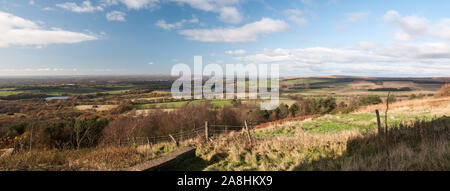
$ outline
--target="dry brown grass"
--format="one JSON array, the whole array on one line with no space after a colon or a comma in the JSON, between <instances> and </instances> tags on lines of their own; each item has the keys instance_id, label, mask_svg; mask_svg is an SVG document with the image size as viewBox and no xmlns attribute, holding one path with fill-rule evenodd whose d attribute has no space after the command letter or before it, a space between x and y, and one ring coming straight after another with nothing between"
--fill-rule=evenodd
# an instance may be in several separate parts
<instances>
[{"instance_id":1,"label":"dry brown grass","mask_svg":"<svg viewBox=\"0 0 450 191\"><path fill-rule=\"evenodd\" d=\"M342 131L321 133L315 133L302 129L303 122L294 121L272 124L256 130L253 132L254 143L251 147L244 133L234 133L216 140L212 143L196 142L198 159L185 161L173 170L226 170L230 171L251 170L378 170L450 170L450 118L444 117L437 120L418 121L414 122L406 121L398 126L390 126L390 132L387 143L381 142L375 131L363 131L356 129ZM406 116L414 118L425 113L430 116L442 116L450 114L450 97L444 98L430 98L396 102L390 105L390 118ZM357 113L372 113L376 109L385 110L385 105L381 104L361 109ZM332 116L322 116L323 120ZM368 123L366 120L360 123Z\"/></svg>"},{"instance_id":2,"label":"dry brown grass","mask_svg":"<svg viewBox=\"0 0 450 191\"><path fill-rule=\"evenodd\" d=\"M0 158L0 170L15 171L37 171L41 170L46 171L50 170L53 171L102 171L121 170L145 161L150 160L165 155L177 147L171 143L161 143L145 148L137 148L133 146L121 147L112 147L72 150L58 150L54 149L48 150L32 151L30 152L24 151L16 153L8 157Z\"/></svg>"},{"instance_id":3,"label":"dry brown grass","mask_svg":"<svg viewBox=\"0 0 450 191\"><path fill-rule=\"evenodd\" d=\"M255 138L252 147L249 143L245 134L241 132L235 132L217 139L212 142L205 143L200 141L195 144L197 148L198 159L188 160L174 168L174 170L206 170L211 171L222 170L233 171L256 170L293 170L304 161L309 161L320 158L322 156L331 156L331 154L342 154L345 150L347 141L352 138L362 136L359 131L344 131L323 135L307 133L298 127L295 131L295 136L291 137L280 136L261 138ZM322 150L327 150L327 152L322 152Z\"/></svg>"},{"instance_id":4,"label":"dry brown grass","mask_svg":"<svg viewBox=\"0 0 450 191\"><path fill-rule=\"evenodd\" d=\"M412 108L416 109L423 108L448 108L449 105L450 107L450 97L444 97L442 98L428 98L409 100L402 101L396 102L389 104L390 111L391 110L399 108ZM384 104L373 105L362 108L355 111L354 113L372 113L376 111L374 110L382 110L386 109L386 105L383 103ZM448 110L449 112L450 114L450 110Z\"/></svg>"},{"instance_id":5,"label":"dry brown grass","mask_svg":"<svg viewBox=\"0 0 450 191\"><path fill-rule=\"evenodd\" d=\"M324 157L314 161L300 165L296 170L392 170L399 171L422 170L436 170L441 171L450 169L450 118L445 117L429 122L417 121L413 124L405 125L401 125L391 128L388 136L379 137L378 135L374 134L362 137L358 137L347 142L346 152L337 157Z\"/></svg>"},{"instance_id":6,"label":"dry brown grass","mask_svg":"<svg viewBox=\"0 0 450 191\"><path fill-rule=\"evenodd\" d=\"M80 105L75 107L78 110L88 110L103 111L107 111L118 107L118 105Z\"/></svg>"},{"instance_id":7,"label":"dry brown grass","mask_svg":"<svg viewBox=\"0 0 450 191\"><path fill-rule=\"evenodd\" d=\"M256 138L252 147L248 142L244 133L234 133L216 140L211 143L197 142L197 158L186 161L171 170L251 171L265 170L274 171L297 170L350 170L354 171L367 170L399 170L403 171L410 170L450 170L450 128L450 118L442 118L429 122L419 121L412 124L392 127L386 141L373 132L361 132L357 130L345 131L321 134L312 134L296 127L294 136L277 136L261 138ZM285 126L291 125L295 127L296 123L286 123Z\"/></svg>"},{"instance_id":8,"label":"dry brown grass","mask_svg":"<svg viewBox=\"0 0 450 191\"><path fill-rule=\"evenodd\" d=\"M435 97L439 98L440 97L446 97L450 96L450 84L447 84L443 85L439 91L435 94Z\"/></svg>"}]
</instances>

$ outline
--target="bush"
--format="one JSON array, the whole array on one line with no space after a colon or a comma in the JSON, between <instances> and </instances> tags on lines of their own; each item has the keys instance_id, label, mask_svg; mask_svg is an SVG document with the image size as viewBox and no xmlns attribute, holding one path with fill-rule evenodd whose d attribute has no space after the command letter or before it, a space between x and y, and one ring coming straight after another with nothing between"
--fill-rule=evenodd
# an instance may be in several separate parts
<instances>
[{"instance_id":1,"label":"bush","mask_svg":"<svg viewBox=\"0 0 450 191\"><path fill-rule=\"evenodd\" d=\"M313 99L310 104L311 114L326 114L332 112L337 106L335 98L331 97L326 97L328 98Z\"/></svg>"},{"instance_id":2,"label":"bush","mask_svg":"<svg viewBox=\"0 0 450 191\"><path fill-rule=\"evenodd\" d=\"M283 119L287 117L288 117L289 113L289 106L285 104L281 103L274 111L271 112L275 112L276 117L275 121L277 119Z\"/></svg>"},{"instance_id":3,"label":"bush","mask_svg":"<svg viewBox=\"0 0 450 191\"><path fill-rule=\"evenodd\" d=\"M74 121L72 128L72 132L74 141L77 148L85 147L89 147L96 146L100 140L101 134L104 128L108 125L109 121L108 119L102 118L96 116L92 118L81 118Z\"/></svg>"},{"instance_id":4,"label":"bush","mask_svg":"<svg viewBox=\"0 0 450 191\"><path fill-rule=\"evenodd\" d=\"M61 149L66 147L70 147L72 144L71 140L72 136L71 124L69 123L67 123L59 122L54 124L50 124L45 128L42 133L44 138L42 141L47 147L53 148L57 148Z\"/></svg>"},{"instance_id":5,"label":"bush","mask_svg":"<svg viewBox=\"0 0 450 191\"><path fill-rule=\"evenodd\" d=\"M360 106L362 106L373 105L382 103L382 101L380 97L381 96L375 95L367 95L369 96L364 96L360 98Z\"/></svg>"},{"instance_id":6,"label":"bush","mask_svg":"<svg viewBox=\"0 0 450 191\"><path fill-rule=\"evenodd\" d=\"M121 114L132 110L133 109L134 109L133 105L130 103L123 103L121 104L117 107L111 110L111 114Z\"/></svg>"},{"instance_id":7,"label":"bush","mask_svg":"<svg viewBox=\"0 0 450 191\"><path fill-rule=\"evenodd\" d=\"M28 124L22 123L18 124L11 125L8 129L11 131L13 131L19 135L23 134L25 132L27 125Z\"/></svg>"},{"instance_id":8,"label":"bush","mask_svg":"<svg viewBox=\"0 0 450 191\"><path fill-rule=\"evenodd\" d=\"M299 100L301 101L297 101L297 102L298 103L294 104L298 106L298 111L296 112L296 116L302 116L311 114L311 110L310 103L311 105L311 100Z\"/></svg>"},{"instance_id":9,"label":"bush","mask_svg":"<svg viewBox=\"0 0 450 191\"><path fill-rule=\"evenodd\" d=\"M299 110L299 106L298 108L297 104L292 104L289 108L289 112L292 117L295 117L296 112Z\"/></svg>"},{"instance_id":10,"label":"bush","mask_svg":"<svg viewBox=\"0 0 450 191\"><path fill-rule=\"evenodd\" d=\"M52 123L42 124L40 129L36 136L36 141L42 145L40 146L51 148L60 148L58 149L70 148L94 147L98 145L103 130L108 124L110 120L96 116L91 118L85 117L76 119L74 118L63 121Z\"/></svg>"},{"instance_id":11,"label":"bush","mask_svg":"<svg viewBox=\"0 0 450 191\"><path fill-rule=\"evenodd\" d=\"M256 125L267 121L269 117L270 113L265 110L256 109L254 110L249 112L247 119L250 126L251 125Z\"/></svg>"},{"instance_id":12,"label":"bush","mask_svg":"<svg viewBox=\"0 0 450 191\"><path fill-rule=\"evenodd\" d=\"M389 97L387 99L389 103L397 102L396 101L396 97L393 95L389 95Z\"/></svg>"}]
</instances>

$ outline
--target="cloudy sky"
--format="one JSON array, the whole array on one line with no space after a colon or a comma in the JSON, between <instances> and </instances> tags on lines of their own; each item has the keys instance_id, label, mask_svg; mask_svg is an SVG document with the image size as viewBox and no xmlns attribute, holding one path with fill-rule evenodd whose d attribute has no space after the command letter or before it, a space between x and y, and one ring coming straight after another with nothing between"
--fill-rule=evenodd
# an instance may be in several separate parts
<instances>
[{"instance_id":1,"label":"cloudy sky","mask_svg":"<svg viewBox=\"0 0 450 191\"><path fill-rule=\"evenodd\" d=\"M76 75L169 74L173 65L180 63L193 65L193 57L197 55L203 56L205 64L213 63L222 65L240 63L279 63L281 76L353 75L368 76L450 76L450 0L389 0L293 0L289 1L277 0L0 0L0 75Z\"/></svg>"}]
</instances>

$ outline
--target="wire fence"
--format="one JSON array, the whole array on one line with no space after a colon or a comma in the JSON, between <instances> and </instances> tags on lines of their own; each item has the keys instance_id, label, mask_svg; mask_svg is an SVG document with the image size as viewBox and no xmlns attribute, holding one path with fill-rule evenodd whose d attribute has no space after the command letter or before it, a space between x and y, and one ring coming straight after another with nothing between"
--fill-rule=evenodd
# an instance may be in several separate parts
<instances>
[{"instance_id":1,"label":"wire fence","mask_svg":"<svg viewBox=\"0 0 450 191\"><path fill-rule=\"evenodd\" d=\"M193 139L199 137L207 137L205 136L211 137L218 136L222 134L227 134L232 132L240 131L246 127L244 126L220 125L207 125L202 127L198 127L191 130L187 130L181 131L163 136L145 137L136 137L128 138L124 140L119 139L116 144L120 146L126 146L133 145L140 146L138 145L156 144L166 142L181 142L186 140Z\"/></svg>"}]
</instances>

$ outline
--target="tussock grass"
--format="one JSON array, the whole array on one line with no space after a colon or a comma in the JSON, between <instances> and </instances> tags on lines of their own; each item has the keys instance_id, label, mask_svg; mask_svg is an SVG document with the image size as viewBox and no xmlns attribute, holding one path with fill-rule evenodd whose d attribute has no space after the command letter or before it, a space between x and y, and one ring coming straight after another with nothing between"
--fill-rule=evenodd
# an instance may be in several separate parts
<instances>
[{"instance_id":1,"label":"tussock grass","mask_svg":"<svg viewBox=\"0 0 450 191\"><path fill-rule=\"evenodd\" d=\"M268 170L272 171L287 170L450 170L450 118L444 115L448 113L450 98L440 98L438 99L430 99L416 100L394 103L393 109L389 111L389 132L387 137L378 137L376 130L376 117L371 108L365 111L348 114L326 115L319 118L288 122L253 131L254 144L250 146L245 133L234 133L211 142L206 143L202 142L194 143L197 147L197 158L186 161L170 170L209 170L217 171ZM434 116L445 116L440 118ZM383 109L380 104L379 109Z\"/></svg>"},{"instance_id":2,"label":"tussock grass","mask_svg":"<svg viewBox=\"0 0 450 191\"><path fill-rule=\"evenodd\" d=\"M311 161L323 157L341 153L345 150L346 141L352 137L362 136L359 131L345 131L323 135L311 134L304 131L300 128L296 128L291 136L276 135L271 137L267 136L263 138L255 138L253 146L249 145L248 141L244 133L235 133L217 140L211 143L201 144L197 144L197 159L188 160L172 169L174 170L191 170L224 171L283 170L294 170L295 167L305 161Z\"/></svg>"},{"instance_id":3,"label":"tussock grass","mask_svg":"<svg viewBox=\"0 0 450 191\"><path fill-rule=\"evenodd\" d=\"M55 149L40 151L23 151L15 153L11 156L0 159L0 170L13 171L27 171L31 170L36 171L40 170L45 171L51 170L52 171L102 171L121 170L145 161L160 157L178 148L173 143L160 143L155 145L140 147L136 146L95 148L90 149L70 150L59 150Z\"/></svg>"},{"instance_id":4,"label":"tussock grass","mask_svg":"<svg viewBox=\"0 0 450 191\"><path fill-rule=\"evenodd\" d=\"M450 118L444 117L430 122L420 121L407 125L399 125L391 128L387 136L380 137L376 134L371 134L367 136L354 138L347 142L347 149L341 156L335 157L322 157L309 163L305 163L298 166L295 170L394 170L398 171L419 170L450 170Z\"/></svg>"},{"instance_id":5,"label":"tussock grass","mask_svg":"<svg viewBox=\"0 0 450 191\"><path fill-rule=\"evenodd\" d=\"M422 110L427 110L436 115L445 114L446 114L450 113L450 97L444 97L440 98L428 98L409 100L391 103L389 106L390 108L390 113L395 113L397 109L402 110L418 111ZM372 113L376 111L374 110L384 110L386 106L385 104L379 104L377 105L373 105L362 108L354 112L355 113Z\"/></svg>"},{"instance_id":6,"label":"tussock grass","mask_svg":"<svg viewBox=\"0 0 450 191\"><path fill-rule=\"evenodd\" d=\"M276 133L272 136L261 136L257 134L270 133L270 129L254 133L255 140L253 145L249 144L244 133L236 133L208 143L201 142L197 143L197 158L187 160L170 170L195 170L218 171L259 171L263 170L274 171L309 170L358 170L378 171L391 170L450 170L450 118L444 117L430 121L419 121L409 124L401 124L390 128L388 136L379 137L375 131L362 131L358 129L323 133L311 133L302 128L295 128L295 123L290 124L292 128L288 134ZM289 127L288 123L284 124L284 128Z\"/></svg>"}]
</instances>

